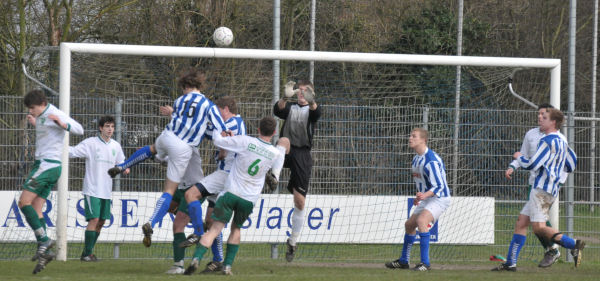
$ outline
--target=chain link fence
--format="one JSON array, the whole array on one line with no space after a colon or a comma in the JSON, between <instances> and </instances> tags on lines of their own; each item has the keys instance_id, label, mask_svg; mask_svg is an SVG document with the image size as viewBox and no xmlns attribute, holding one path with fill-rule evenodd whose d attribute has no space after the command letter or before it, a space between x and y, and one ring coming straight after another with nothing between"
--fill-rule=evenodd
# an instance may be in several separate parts
<instances>
[{"instance_id":1,"label":"chain link fence","mask_svg":"<svg viewBox=\"0 0 600 281\"><path fill-rule=\"evenodd\" d=\"M489 253L504 253L508 246L516 218L528 195L527 172L520 172L509 182L503 175L513 152L519 149L525 132L535 125L535 111L521 110L463 109L461 113L458 167L451 167L453 149L454 109L422 106L360 106L337 104L323 104L323 116L317 126L313 151L315 163L309 194L346 195L414 195L415 190L410 173L410 162L414 154L407 146L407 137L411 129L418 126L428 128L430 135L429 146L440 154L446 163L448 176L454 169L458 170L458 185L452 186L453 196L489 196L495 199L495 245L470 247L447 245L437 245L432 248L432 258L474 260L487 257ZM127 156L140 147L152 143L162 130L168 120L157 115L157 106L171 103L167 99L75 97L71 102L71 116L83 124L86 133L83 137L71 136L71 144L76 144L84 138L96 135L96 119L103 114L117 115L121 122L117 134ZM0 160L1 166L0 191L19 190L32 166L35 136L32 128L25 123L26 114L21 97L7 96L1 98L0 129ZM594 183L590 183L590 175L599 173L591 169L589 151L597 147L589 142L590 128L587 122L576 122L575 150L579 155L578 170L573 174L575 185L562 188L560 199L560 230L566 230L565 203L566 188L573 188L575 192L574 236L588 241L587 260L600 261L598 236L600 231L597 203L598 192L591 198ZM134 168L131 175L121 179L117 184L120 191L144 192L161 192L165 172L164 167L150 160ZM240 113L246 120L249 134L256 135L257 120L271 112L271 104L267 102L240 102ZM305 247L299 254L304 258L344 259L335 244ZM81 191L85 167L83 161L73 160L70 164L69 191ZM397 255L397 247L367 248L359 250L363 258L380 259ZM532 259L541 258L543 251L535 237L530 233L527 247L523 250L522 257ZM203 168L205 175L214 170L212 145L207 142L199 147L204 160ZM265 246L256 248L250 256L267 258L269 248ZM165 245L161 253L152 257L169 257L170 245ZM15 253L9 253L0 249L0 258L15 257ZM284 187L288 174L286 169L282 177ZM9 214L0 214L6 222ZM7 246L0 242L0 248ZM50 101L57 104L56 99Z\"/></svg>"}]
</instances>

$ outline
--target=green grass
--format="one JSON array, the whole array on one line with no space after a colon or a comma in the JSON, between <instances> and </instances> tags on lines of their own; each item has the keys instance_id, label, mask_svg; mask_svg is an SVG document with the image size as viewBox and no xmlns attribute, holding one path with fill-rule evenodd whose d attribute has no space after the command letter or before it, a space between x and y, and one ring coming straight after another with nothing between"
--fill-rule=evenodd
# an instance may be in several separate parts
<instances>
[{"instance_id":1,"label":"green grass","mask_svg":"<svg viewBox=\"0 0 600 281\"><path fill-rule=\"evenodd\" d=\"M323 262L375 262L380 263L399 256L403 245L381 244L366 245L362 244L302 244L297 255L300 261ZM488 260L490 255L498 254L506 256L509 239L506 244L490 245L446 245L432 244L430 248L430 259L435 263L451 261L474 262L483 262ZM120 244L120 259L126 260L147 259L168 260L172 258L172 245L167 243L154 243L151 248L146 248L140 243ZM5 260L28 260L35 251L35 243L13 243L11 244L0 244L0 255ZM239 258L251 260L261 260L268 259L271 255L271 246L267 244L242 243L238 254ZM543 257L543 250L535 236L530 235L526 245L522 250L518 261L538 262ZM93 252L101 259L114 259L114 244L108 243L98 243ZM586 261L600 264L600 250L597 246L592 244L584 250ZM69 243L68 259L79 259L82 249L82 244ZM283 254L286 249L284 244L278 244L279 260L283 260ZM420 256L420 248L417 246L412 249L411 256L416 259ZM561 248L562 255L561 259L566 259L567 250ZM190 257L194 250L188 249L185 257ZM212 256L209 252L208 256Z\"/></svg>"},{"instance_id":2,"label":"green grass","mask_svg":"<svg viewBox=\"0 0 600 281\"><path fill-rule=\"evenodd\" d=\"M462 280L525 280L529 281L542 280L596 280L600 274L599 264L589 264L583 263L581 267L575 270L570 263L558 263L548 269L538 269L534 263L528 262L519 264L519 272L489 272L498 262L457 263L453 264L433 264L433 270L429 272L414 272L407 270L391 270L384 268L382 263L332 263L300 262L289 263L279 260L257 260L241 259L236 261L233 268L234 276L208 275L197 275L193 277L205 280L320 280L332 281L341 280L345 281L352 280ZM11 280L38 279L45 280L191 280L186 276L171 276L164 274L171 264L170 260L142 260L128 261L106 260L95 263L83 263L79 261L71 260L67 262L52 261L44 271L35 275L31 273L35 263L27 261L0 261L0 280Z\"/></svg>"}]
</instances>

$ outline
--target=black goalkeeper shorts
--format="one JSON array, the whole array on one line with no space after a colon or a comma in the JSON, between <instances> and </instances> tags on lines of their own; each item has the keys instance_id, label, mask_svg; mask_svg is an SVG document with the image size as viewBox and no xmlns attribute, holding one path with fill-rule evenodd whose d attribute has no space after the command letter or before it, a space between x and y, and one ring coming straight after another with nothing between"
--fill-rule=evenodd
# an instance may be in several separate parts
<instances>
[{"instance_id":1,"label":"black goalkeeper shorts","mask_svg":"<svg viewBox=\"0 0 600 281\"><path fill-rule=\"evenodd\" d=\"M285 167L290 169L290 178L287 187L288 191L293 194L293 189L305 197L308 191L311 174L313 163L311 155L311 150L308 148L303 148L291 147L290 153L286 155L285 159L284 166Z\"/></svg>"}]
</instances>

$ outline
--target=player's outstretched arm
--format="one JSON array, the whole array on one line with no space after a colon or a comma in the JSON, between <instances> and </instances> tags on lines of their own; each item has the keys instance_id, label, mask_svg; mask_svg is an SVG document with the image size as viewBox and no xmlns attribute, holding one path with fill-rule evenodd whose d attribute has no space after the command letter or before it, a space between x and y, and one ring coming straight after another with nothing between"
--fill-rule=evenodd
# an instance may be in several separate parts
<instances>
[{"instance_id":1,"label":"player's outstretched arm","mask_svg":"<svg viewBox=\"0 0 600 281\"><path fill-rule=\"evenodd\" d=\"M313 88L307 85L306 90L302 91L304 98L309 105L311 105L315 104L315 92Z\"/></svg>"},{"instance_id":2,"label":"player's outstretched arm","mask_svg":"<svg viewBox=\"0 0 600 281\"><path fill-rule=\"evenodd\" d=\"M49 114L47 119L53 120L56 125L69 132L78 135L83 135L83 129L82 125L73 119L65 115L64 116L60 116L55 114Z\"/></svg>"},{"instance_id":3,"label":"player's outstretched arm","mask_svg":"<svg viewBox=\"0 0 600 281\"><path fill-rule=\"evenodd\" d=\"M74 146L69 146L69 158L86 158L89 154L88 150L87 141L85 140Z\"/></svg>"},{"instance_id":4,"label":"player's outstretched arm","mask_svg":"<svg viewBox=\"0 0 600 281\"><path fill-rule=\"evenodd\" d=\"M219 132L227 130L224 120L219 111L217 106L213 104L213 105L209 107L208 111L208 115L209 121L213 124L215 132Z\"/></svg>"},{"instance_id":5,"label":"player's outstretched arm","mask_svg":"<svg viewBox=\"0 0 600 281\"><path fill-rule=\"evenodd\" d=\"M544 141L542 141L535 154L529 160L519 152L515 152L513 156L519 162L519 166L524 169L529 170L535 170L542 166L547 159L550 155L549 150L550 152L549 144Z\"/></svg>"},{"instance_id":6,"label":"player's outstretched arm","mask_svg":"<svg viewBox=\"0 0 600 281\"><path fill-rule=\"evenodd\" d=\"M170 116L173 112L174 111L173 107L172 107L168 105L164 105L159 107L159 114L163 116Z\"/></svg>"},{"instance_id":7,"label":"player's outstretched arm","mask_svg":"<svg viewBox=\"0 0 600 281\"><path fill-rule=\"evenodd\" d=\"M568 146L567 158L566 156L565 167L565 171L569 173L573 172L575 170L577 163L577 157L574 151L569 147Z\"/></svg>"},{"instance_id":8,"label":"player's outstretched arm","mask_svg":"<svg viewBox=\"0 0 600 281\"><path fill-rule=\"evenodd\" d=\"M512 174L514 173L514 169L511 167L509 167L505 172L505 177L508 179L512 179Z\"/></svg>"},{"instance_id":9,"label":"player's outstretched arm","mask_svg":"<svg viewBox=\"0 0 600 281\"><path fill-rule=\"evenodd\" d=\"M244 139L244 136L240 136L226 137L223 135L229 135L230 131L213 131L213 144L219 148L224 149L230 152L235 153L245 151L246 147Z\"/></svg>"},{"instance_id":10,"label":"player's outstretched arm","mask_svg":"<svg viewBox=\"0 0 600 281\"><path fill-rule=\"evenodd\" d=\"M289 99L290 98L297 94L300 90L299 89L295 89L294 91L293 87L294 87L296 83L294 81L291 81L287 82L284 88L284 94L285 98Z\"/></svg>"}]
</instances>

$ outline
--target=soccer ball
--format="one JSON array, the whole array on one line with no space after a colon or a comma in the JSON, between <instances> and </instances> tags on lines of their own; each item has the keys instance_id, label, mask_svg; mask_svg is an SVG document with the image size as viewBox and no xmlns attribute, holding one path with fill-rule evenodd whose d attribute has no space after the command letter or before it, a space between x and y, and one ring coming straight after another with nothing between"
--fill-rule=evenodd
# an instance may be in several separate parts
<instances>
[{"instance_id":1,"label":"soccer ball","mask_svg":"<svg viewBox=\"0 0 600 281\"><path fill-rule=\"evenodd\" d=\"M222 47L223 47L227 46L231 44L234 38L232 31L229 28L225 27L219 27L214 31L213 36L213 40L217 46Z\"/></svg>"}]
</instances>

